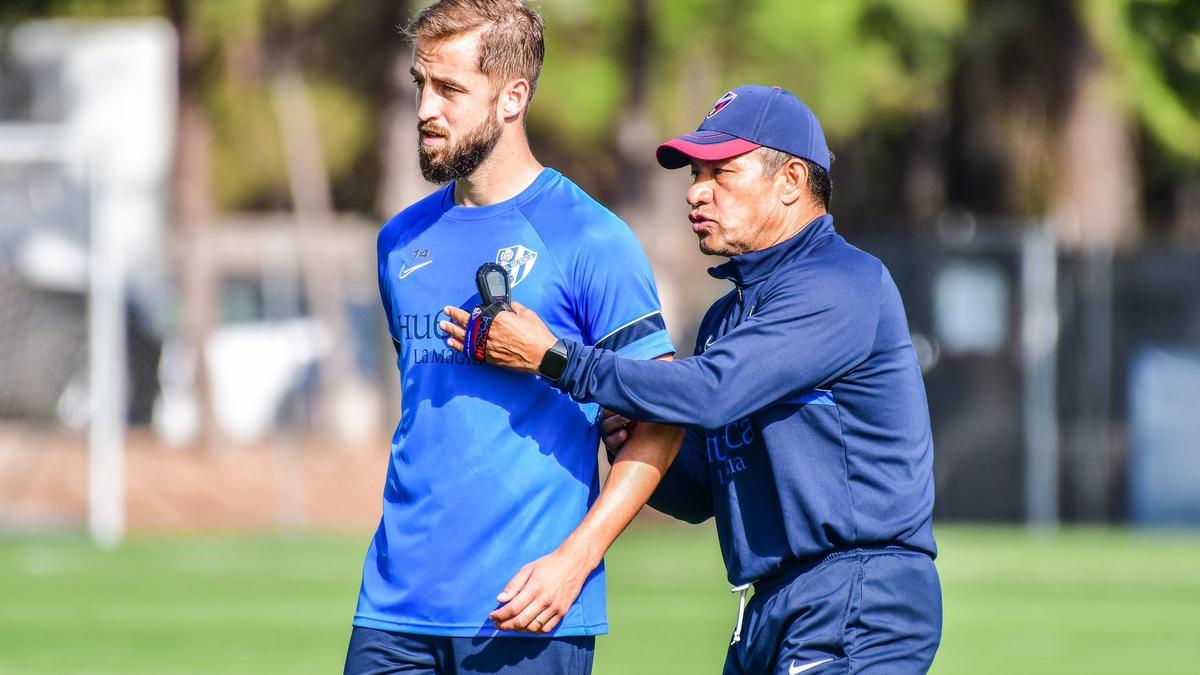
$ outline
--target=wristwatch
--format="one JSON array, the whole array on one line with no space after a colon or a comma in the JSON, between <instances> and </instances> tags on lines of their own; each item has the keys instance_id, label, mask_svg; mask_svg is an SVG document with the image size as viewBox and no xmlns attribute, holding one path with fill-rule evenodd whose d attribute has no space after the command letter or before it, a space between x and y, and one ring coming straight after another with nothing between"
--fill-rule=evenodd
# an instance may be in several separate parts
<instances>
[{"instance_id":1,"label":"wristwatch","mask_svg":"<svg viewBox=\"0 0 1200 675\"><path fill-rule=\"evenodd\" d=\"M560 338L551 348L546 351L539 366L538 371L543 378L556 382L561 378L565 371L568 360L568 351L565 342Z\"/></svg>"}]
</instances>

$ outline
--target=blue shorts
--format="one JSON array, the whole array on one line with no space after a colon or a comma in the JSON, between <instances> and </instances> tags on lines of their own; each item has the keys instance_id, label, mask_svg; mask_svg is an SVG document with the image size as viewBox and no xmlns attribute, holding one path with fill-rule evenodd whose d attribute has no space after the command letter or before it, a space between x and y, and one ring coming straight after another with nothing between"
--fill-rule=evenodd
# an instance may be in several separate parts
<instances>
[{"instance_id":1,"label":"blue shorts","mask_svg":"<svg viewBox=\"0 0 1200 675\"><path fill-rule=\"evenodd\" d=\"M496 638L431 636L392 632L355 626L351 635L344 671L344 675L383 675L387 674L436 675L512 674L531 675L590 675L594 653L595 636L547 638L501 637Z\"/></svg>"},{"instance_id":2,"label":"blue shorts","mask_svg":"<svg viewBox=\"0 0 1200 675\"><path fill-rule=\"evenodd\" d=\"M940 642L942 618L940 582L932 559L923 553L895 547L854 549L831 554L813 567L781 575L755 585L755 594L747 605L740 641L729 647L724 670L725 675L769 674L796 675L801 672L822 675L841 673L924 673L929 669Z\"/></svg>"}]
</instances>

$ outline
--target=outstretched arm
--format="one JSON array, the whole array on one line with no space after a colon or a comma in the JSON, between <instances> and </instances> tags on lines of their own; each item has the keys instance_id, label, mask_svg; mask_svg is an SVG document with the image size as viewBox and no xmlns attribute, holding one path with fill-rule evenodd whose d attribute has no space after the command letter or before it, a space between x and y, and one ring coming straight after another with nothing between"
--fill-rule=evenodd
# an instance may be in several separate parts
<instances>
[{"instance_id":1,"label":"outstretched arm","mask_svg":"<svg viewBox=\"0 0 1200 675\"><path fill-rule=\"evenodd\" d=\"M683 432L680 428L651 424L638 424L632 431L628 440L618 454L601 493L581 523L555 551L524 566L509 582L496 599L505 604L490 614L489 618L502 630L549 633L558 625L576 599L586 578L600 563L606 551L646 503L676 456L683 438Z\"/></svg>"},{"instance_id":2,"label":"outstretched arm","mask_svg":"<svg viewBox=\"0 0 1200 675\"><path fill-rule=\"evenodd\" d=\"M555 385L579 401L593 402L632 419L716 430L777 402L795 399L801 403L817 388L854 369L869 356L878 327L880 283L861 282L849 287L854 293L843 292L846 283L819 283L804 279L792 280L760 295L757 313L720 337L700 355L669 363L623 359L614 352L567 341L568 365ZM544 354L557 340L531 310L514 305L516 312L502 312L492 324L486 351L487 362L521 372L537 372ZM466 314L456 309L447 311L455 323L444 322L443 329L451 335L449 345L460 350Z\"/></svg>"}]
</instances>

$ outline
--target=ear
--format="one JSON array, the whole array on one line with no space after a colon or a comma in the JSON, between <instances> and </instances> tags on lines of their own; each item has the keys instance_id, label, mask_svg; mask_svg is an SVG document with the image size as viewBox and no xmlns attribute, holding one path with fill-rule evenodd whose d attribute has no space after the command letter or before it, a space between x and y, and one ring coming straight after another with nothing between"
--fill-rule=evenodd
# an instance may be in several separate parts
<instances>
[{"instance_id":1,"label":"ear","mask_svg":"<svg viewBox=\"0 0 1200 675\"><path fill-rule=\"evenodd\" d=\"M506 121L516 119L526 108L529 101L531 88L529 82L522 78L510 81L502 87L498 99L498 112Z\"/></svg>"},{"instance_id":2,"label":"ear","mask_svg":"<svg viewBox=\"0 0 1200 675\"><path fill-rule=\"evenodd\" d=\"M780 199L785 205L790 206L794 204L805 196L807 192L808 176L808 167L802 160L792 158L780 170L776 177L776 181L781 190Z\"/></svg>"}]
</instances>

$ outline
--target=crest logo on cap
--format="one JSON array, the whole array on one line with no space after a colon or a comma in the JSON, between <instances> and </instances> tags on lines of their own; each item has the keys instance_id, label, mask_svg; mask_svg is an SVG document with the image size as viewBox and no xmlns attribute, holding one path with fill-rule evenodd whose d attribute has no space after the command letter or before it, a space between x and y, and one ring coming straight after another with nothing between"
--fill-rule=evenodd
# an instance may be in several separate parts
<instances>
[{"instance_id":1,"label":"crest logo on cap","mask_svg":"<svg viewBox=\"0 0 1200 675\"><path fill-rule=\"evenodd\" d=\"M732 91L729 91L716 101L716 102L706 116L706 119L711 118L722 110L737 98L737 94Z\"/></svg>"}]
</instances>

